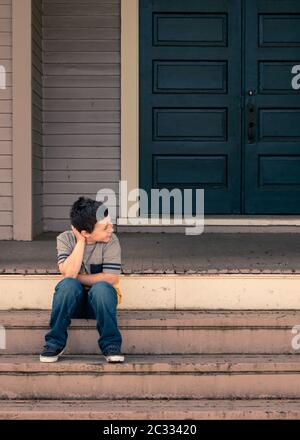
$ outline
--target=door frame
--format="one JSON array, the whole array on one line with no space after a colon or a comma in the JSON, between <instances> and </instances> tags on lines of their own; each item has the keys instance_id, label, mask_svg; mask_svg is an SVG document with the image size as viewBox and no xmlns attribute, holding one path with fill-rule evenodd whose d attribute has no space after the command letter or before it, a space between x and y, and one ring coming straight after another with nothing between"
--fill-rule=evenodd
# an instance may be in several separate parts
<instances>
[{"instance_id":1,"label":"door frame","mask_svg":"<svg viewBox=\"0 0 300 440\"><path fill-rule=\"evenodd\" d=\"M12 113L13 121L13 133L12 137L13 151L12 179L13 185L13 240L32 240L33 236L33 230L32 226L33 220L32 212L33 208L32 174L32 88L31 84L32 74L32 66L31 39L32 35L31 24L32 5L30 0L12 0L12 33L13 37L12 46L13 50L12 67L12 95L13 109Z\"/></svg>"},{"instance_id":2,"label":"door frame","mask_svg":"<svg viewBox=\"0 0 300 440\"><path fill-rule=\"evenodd\" d=\"M121 181L127 181L127 186L128 192L139 187L139 0L121 0Z\"/></svg>"}]
</instances>

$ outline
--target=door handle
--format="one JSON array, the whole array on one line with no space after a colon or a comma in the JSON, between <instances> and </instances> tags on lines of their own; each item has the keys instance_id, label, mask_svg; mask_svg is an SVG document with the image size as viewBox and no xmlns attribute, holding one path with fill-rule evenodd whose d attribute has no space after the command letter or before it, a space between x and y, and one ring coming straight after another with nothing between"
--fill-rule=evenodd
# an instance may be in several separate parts
<instances>
[{"instance_id":1,"label":"door handle","mask_svg":"<svg viewBox=\"0 0 300 440\"><path fill-rule=\"evenodd\" d=\"M248 143L253 143L255 142L256 134L256 108L254 104L248 104L247 108L248 128Z\"/></svg>"}]
</instances>

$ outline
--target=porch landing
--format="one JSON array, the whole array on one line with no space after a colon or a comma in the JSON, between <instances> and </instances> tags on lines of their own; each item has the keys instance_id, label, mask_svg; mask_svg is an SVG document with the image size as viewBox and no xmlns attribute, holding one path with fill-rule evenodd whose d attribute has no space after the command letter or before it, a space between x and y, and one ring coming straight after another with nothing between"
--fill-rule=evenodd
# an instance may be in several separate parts
<instances>
[{"instance_id":1,"label":"porch landing","mask_svg":"<svg viewBox=\"0 0 300 440\"><path fill-rule=\"evenodd\" d=\"M231 273L240 274L251 273L255 274L262 273L294 274L300 272L300 233L280 233L276 234L262 233L240 233L236 234L220 233L207 233L196 236L187 236L183 234L145 233L118 233L122 249L122 274L196 274ZM40 236L32 242L1 241L0 274L57 274L56 255L56 234L48 233Z\"/></svg>"}]
</instances>

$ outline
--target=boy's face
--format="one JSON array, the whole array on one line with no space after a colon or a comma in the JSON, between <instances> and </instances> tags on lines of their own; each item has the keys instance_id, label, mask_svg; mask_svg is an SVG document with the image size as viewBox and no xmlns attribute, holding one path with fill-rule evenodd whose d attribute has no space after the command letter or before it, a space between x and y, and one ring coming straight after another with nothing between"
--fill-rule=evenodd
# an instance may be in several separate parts
<instances>
[{"instance_id":1,"label":"boy's face","mask_svg":"<svg viewBox=\"0 0 300 440\"><path fill-rule=\"evenodd\" d=\"M86 239L88 243L99 242L99 241L104 242L108 242L113 232L113 227L110 216L108 215L109 216L103 218L101 221L97 221L93 230L91 234L85 231L81 231L82 234Z\"/></svg>"}]
</instances>

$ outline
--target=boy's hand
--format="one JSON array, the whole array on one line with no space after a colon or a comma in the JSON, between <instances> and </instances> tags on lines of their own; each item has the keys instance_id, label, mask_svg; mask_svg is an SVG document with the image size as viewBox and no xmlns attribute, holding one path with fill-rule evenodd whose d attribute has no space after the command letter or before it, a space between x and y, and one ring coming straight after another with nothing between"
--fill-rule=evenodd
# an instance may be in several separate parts
<instances>
[{"instance_id":1,"label":"boy's hand","mask_svg":"<svg viewBox=\"0 0 300 440\"><path fill-rule=\"evenodd\" d=\"M86 240L84 236L72 225L71 224L72 231L74 234L77 241L77 242L81 241L86 242Z\"/></svg>"}]
</instances>

